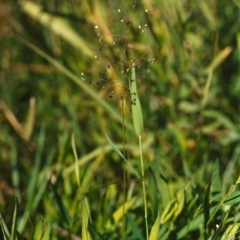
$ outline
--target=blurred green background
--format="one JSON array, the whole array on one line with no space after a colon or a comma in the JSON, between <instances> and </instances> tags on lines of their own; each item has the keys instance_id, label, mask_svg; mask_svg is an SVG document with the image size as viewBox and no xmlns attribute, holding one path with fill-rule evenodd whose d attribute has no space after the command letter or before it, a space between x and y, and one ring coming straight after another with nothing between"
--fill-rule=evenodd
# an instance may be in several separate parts
<instances>
[{"instance_id":1,"label":"blurred green background","mask_svg":"<svg viewBox=\"0 0 240 240\"><path fill-rule=\"evenodd\" d=\"M147 178L146 182L153 196L149 192L150 226L154 221L162 198L161 193L162 189L153 190L150 184L154 170L159 167L166 177L171 194L191 183L198 195L200 203L203 199L204 190L214 171L214 166L218 161L223 194L231 184L239 166L240 143L240 82L239 57L240 51L239 10L240 4L238 0L167 1L155 0L129 1L67 0L7 1L1 0L0 6L0 212L8 226L11 225L15 196L19 202L19 232L27 231L29 219L35 223L40 217L53 224L53 239L67 239L65 234L71 233L80 236L82 221L80 209L83 195L87 198L91 213L94 229L103 235L103 239L117 239L120 233L119 220L115 219L113 213L121 206L123 197L123 161L111 148L106 140L105 133L123 151L122 139L125 138L127 157L136 171L141 172L138 149L138 140L133 131L130 109L131 103L126 93L125 132L122 125L121 91L127 86L125 81L132 62L136 60L139 92L144 120L143 151ZM137 180L131 170L127 168L127 199L136 199L130 208L129 222L134 220L139 229L143 229L144 224L141 197L141 182ZM81 188L77 183L74 171L74 156L71 143L71 137L74 132L80 166ZM130 237L127 239L141 239L139 234ZM186 235L184 239L192 239L192 234ZM131 227L127 231L128 236L132 235ZM200 234L197 229L193 234Z\"/></svg>"}]
</instances>

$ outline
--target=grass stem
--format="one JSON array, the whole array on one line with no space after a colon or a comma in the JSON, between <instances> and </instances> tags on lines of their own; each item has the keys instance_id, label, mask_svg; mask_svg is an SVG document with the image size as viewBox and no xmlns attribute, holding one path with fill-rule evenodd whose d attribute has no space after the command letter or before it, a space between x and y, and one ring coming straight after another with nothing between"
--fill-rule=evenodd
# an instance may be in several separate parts
<instances>
[{"instance_id":1,"label":"grass stem","mask_svg":"<svg viewBox=\"0 0 240 240\"><path fill-rule=\"evenodd\" d=\"M124 160L123 165L123 212L122 229L122 240L124 240L125 234L125 210L126 192L126 163ZM123 98L122 103L122 121L123 139L123 154L125 159L126 159L126 155L125 140L125 110L124 99L126 98ZM124 90L123 92L123 97L124 95Z\"/></svg>"},{"instance_id":2,"label":"grass stem","mask_svg":"<svg viewBox=\"0 0 240 240\"><path fill-rule=\"evenodd\" d=\"M142 146L141 135L139 135L139 146L141 162L142 178L143 197L144 205L144 214L146 229L146 239L148 240L149 236L148 229L148 221L147 204L146 197L145 180L144 167L142 151Z\"/></svg>"}]
</instances>

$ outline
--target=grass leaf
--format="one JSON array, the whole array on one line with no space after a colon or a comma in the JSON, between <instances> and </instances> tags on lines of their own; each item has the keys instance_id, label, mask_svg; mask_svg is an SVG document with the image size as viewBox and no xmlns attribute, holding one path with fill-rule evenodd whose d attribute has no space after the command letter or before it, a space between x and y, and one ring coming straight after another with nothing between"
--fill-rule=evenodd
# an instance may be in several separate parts
<instances>
[{"instance_id":1,"label":"grass leaf","mask_svg":"<svg viewBox=\"0 0 240 240\"><path fill-rule=\"evenodd\" d=\"M205 192L203 205L204 219L204 226L205 240L206 238L209 234L208 224L210 213L210 206L209 201L210 203L210 197L209 199L210 194L211 184L215 174L217 173L215 172L212 177L209 183Z\"/></svg>"},{"instance_id":2,"label":"grass leaf","mask_svg":"<svg viewBox=\"0 0 240 240\"><path fill-rule=\"evenodd\" d=\"M29 108L25 123L23 128L24 128L25 135L27 140L29 141L32 134L35 122L35 107L36 109L35 102L35 98L33 97L30 98Z\"/></svg>"},{"instance_id":3,"label":"grass leaf","mask_svg":"<svg viewBox=\"0 0 240 240\"><path fill-rule=\"evenodd\" d=\"M69 226L71 222L71 219L68 209L65 205L62 198L58 193L56 187L56 185L51 185L57 205L64 220Z\"/></svg>"},{"instance_id":4,"label":"grass leaf","mask_svg":"<svg viewBox=\"0 0 240 240\"><path fill-rule=\"evenodd\" d=\"M114 151L116 151L124 160L130 168L135 175L140 179L141 179L139 175L136 171L132 166L130 162L128 161L117 147L110 139L105 133L105 135L106 137L109 144L110 144Z\"/></svg>"},{"instance_id":5,"label":"grass leaf","mask_svg":"<svg viewBox=\"0 0 240 240\"><path fill-rule=\"evenodd\" d=\"M44 232L42 239L43 240L50 240L51 238L51 225L48 221L47 227Z\"/></svg>"},{"instance_id":6,"label":"grass leaf","mask_svg":"<svg viewBox=\"0 0 240 240\"><path fill-rule=\"evenodd\" d=\"M88 230L90 218L90 211L88 202L86 198L87 197L83 197L81 201L82 215L82 240L91 240L91 238L90 234Z\"/></svg>"},{"instance_id":7,"label":"grass leaf","mask_svg":"<svg viewBox=\"0 0 240 240\"><path fill-rule=\"evenodd\" d=\"M160 215L158 211L158 214L153 226L152 227L149 238L149 240L157 240L158 235L160 227Z\"/></svg>"},{"instance_id":8,"label":"grass leaf","mask_svg":"<svg viewBox=\"0 0 240 240\"><path fill-rule=\"evenodd\" d=\"M16 238L17 227L17 223L18 207L18 202L16 198L15 200L15 204L13 216L12 226L11 233L11 240L15 240Z\"/></svg>"},{"instance_id":9,"label":"grass leaf","mask_svg":"<svg viewBox=\"0 0 240 240\"><path fill-rule=\"evenodd\" d=\"M10 240L10 234L8 229L1 215L0 214L1 227L4 238L4 240Z\"/></svg>"},{"instance_id":10,"label":"grass leaf","mask_svg":"<svg viewBox=\"0 0 240 240\"><path fill-rule=\"evenodd\" d=\"M226 60L226 59L233 50L233 48L229 46L226 47L218 53L218 55L214 58L210 64L206 69L205 72L207 72L214 71L222 62Z\"/></svg>"},{"instance_id":11,"label":"grass leaf","mask_svg":"<svg viewBox=\"0 0 240 240\"><path fill-rule=\"evenodd\" d=\"M76 150L74 135L73 133L72 135L72 147L74 155L75 163L75 173L78 185L80 188L80 178L79 169L78 162L78 158Z\"/></svg>"},{"instance_id":12,"label":"grass leaf","mask_svg":"<svg viewBox=\"0 0 240 240\"><path fill-rule=\"evenodd\" d=\"M133 239L144 240L144 238L141 232L141 229L139 228L137 223L135 219L132 219L134 218L130 215L132 214L127 214L127 222L129 227L131 228L132 232L132 237Z\"/></svg>"},{"instance_id":13,"label":"grass leaf","mask_svg":"<svg viewBox=\"0 0 240 240\"><path fill-rule=\"evenodd\" d=\"M129 79L129 86L131 94L132 111L133 123L135 132L138 136L142 135L143 131L143 121L142 110L140 102L137 91L137 88L135 64L134 62L132 65L132 72L131 79Z\"/></svg>"},{"instance_id":14,"label":"grass leaf","mask_svg":"<svg viewBox=\"0 0 240 240\"><path fill-rule=\"evenodd\" d=\"M45 128L43 125L41 129L39 136L38 141L37 147L38 146L36 155L35 162L32 172L27 191L27 195L29 199L32 199L34 197L36 184L37 184L37 180L40 169L41 159L41 155L43 151L44 147L45 139Z\"/></svg>"},{"instance_id":15,"label":"grass leaf","mask_svg":"<svg viewBox=\"0 0 240 240\"><path fill-rule=\"evenodd\" d=\"M125 204L124 208L125 212L123 212L123 205L120 206L113 214L113 218L115 223L118 223L122 218L124 213L125 215L129 209L130 210L132 206L133 206L136 201L136 198L134 197L132 198L128 201L123 204Z\"/></svg>"},{"instance_id":16,"label":"grass leaf","mask_svg":"<svg viewBox=\"0 0 240 240\"><path fill-rule=\"evenodd\" d=\"M46 12L44 12L40 5L37 4L33 2L22 0L19 3L23 11L28 15L50 29L56 34L60 36L66 41L76 48L79 49L85 54L90 57L95 55L94 54L91 50L88 43L82 39L82 37L67 23L65 19L56 15L50 14Z\"/></svg>"},{"instance_id":17,"label":"grass leaf","mask_svg":"<svg viewBox=\"0 0 240 240\"><path fill-rule=\"evenodd\" d=\"M240 191L234 191L224 202L224 204L229 205L235 204L240 202Z\"/></svg>"}]
</instances>

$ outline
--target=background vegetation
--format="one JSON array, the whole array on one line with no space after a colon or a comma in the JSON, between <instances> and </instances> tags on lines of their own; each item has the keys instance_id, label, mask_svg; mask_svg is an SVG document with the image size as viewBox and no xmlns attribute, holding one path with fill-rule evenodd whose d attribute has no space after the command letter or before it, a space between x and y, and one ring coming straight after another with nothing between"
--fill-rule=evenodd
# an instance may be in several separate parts
<instances>
[{"instance_id":1,"label":"background vegetation","mask_svg":"<svg viewBox=\"0 0 240 240\"><path fill-rule=\"evenodd\" d=\"M122 92L127 86L125 79L132 62L136 61L137 84L144 120L143 151L145 166L150 239L239 239L240 199L239 185L240 123L240 96L239 61L240 48L239 11L240 4L237 0L167 1L156 0L128 1L82 1L78 0L60 1L56 0L18 1L1 0L0 5L0 44L1 48L0 71L0 206L2 233L6 239L22 239L121 239L146 239L141 182L130 167L126 167L126 197L125 214L123 218L122 205L124 196L123 161L117 152L109 145L105 134L124 152L123 140L124 138L127 158L137 173L141 173L137 139L132 127L130 94L125 90L126 112L122 111ZM124 218L126 228L123 235L121 227ZM75 167L77 157L79 168ZM121 123L124 118L124 129ZM74 148L78 157L74 156ZM72 137L74 132L75 145Z\"/></svg>"}]
</instances>

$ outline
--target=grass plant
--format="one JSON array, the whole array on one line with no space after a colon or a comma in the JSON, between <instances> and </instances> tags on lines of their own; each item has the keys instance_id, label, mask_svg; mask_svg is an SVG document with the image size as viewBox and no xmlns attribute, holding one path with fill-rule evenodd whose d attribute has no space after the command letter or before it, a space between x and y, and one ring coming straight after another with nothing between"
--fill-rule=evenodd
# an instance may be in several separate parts
<instances>
[{"instance_id":1,"label":"grass plant","mask_svg":"<svg viewBox=\"0 0 240 240\"><path fill-rule=\"evenodd\" d=\"M131 78L129 80L129 86L131 94L132 112L133 123L136 135L138 136L139 140L139 147L141 166L141 177L143 194L144 210L144 214L146 229L146 239L148 239L148 220L147 207L146 192L145 181L145 177L144 170L145 172L144 166L142 148L142 142L141 138L143 133L143 119L141 106L139 98L137 91L137 85L136 70L136 66L135 61L132 66L131 74Z\"/></svg>"},{"instance_id":2,"label":"grass plant","mask_svg":"<svg viewBox=\"0 0 240 240\"><path fill-rule=\"evenodd\" d=\"M0 42L1 46L0 71L0 238L5 240L16 239L66 239L83 240L87 239L162 240L168 239L233 240L240 238L240 193L239 189L240 131L239 97L240 93L239 68L240 41L239 24L239 3L235 1L214 0L190 1L133 0L127 1L56 1L3 0L0 4Z\"/></svg>"}]
</instances>

